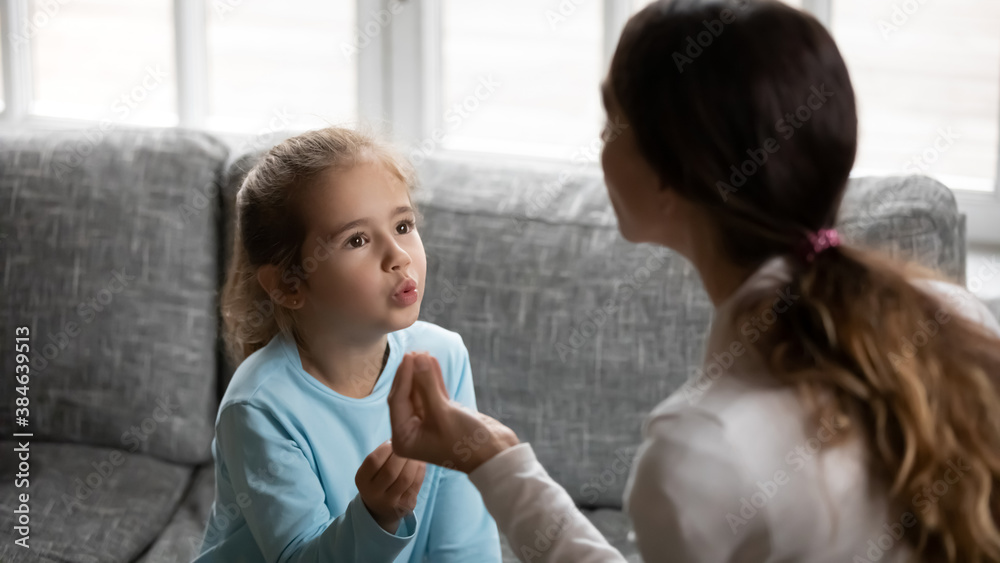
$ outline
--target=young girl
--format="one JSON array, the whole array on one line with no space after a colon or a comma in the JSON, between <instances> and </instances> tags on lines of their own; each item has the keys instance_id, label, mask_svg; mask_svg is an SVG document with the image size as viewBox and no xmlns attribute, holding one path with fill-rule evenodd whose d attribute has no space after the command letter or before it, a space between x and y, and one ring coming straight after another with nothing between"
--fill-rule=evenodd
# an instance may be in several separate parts
<instances>
[{"instance_id":1,"label":"young girl","mask_svg":"<svg viewBox=\"0 0 1000 563\"><path fill-rule=\"evenodd\" d=\"M399 364L409 350L427 351L442 362L449 397L474 410L476 405L468 354L460 335L417 319L425 286L426 261L410 193L416 178L411 166L373 138L351 130L329 128L301 134L276 146L250 171L237 196L237 222L234 253L222 297L225 338L231 357L240 364L220 404L213 447L216 472L216 494L198 562L318 562L322 561L421 562L501 561L498 532L478 493L464 474L400 457L392 452L386 397Z\"/></svg>"},{"instance_id":2,"label":"young girl","mask_svg":"<svg viewBox=\"0 0 1000 563\"><path fill-rule=\"evenodd\" d=\"M638 12L626 25L602 89L609 121L623 124L621 136L606 139L602 161L608 192L624 238L633 242L651 242L675 249L694 264L716 309L707 343L706 363L724 358L706 382L694 382L662 401L647 418L623 501L635 530L636 545L645 562L797 562L1000 561L1000 326L983 305L961 287L841 241L833 227L855 157L858 125L853 91L844 61L827 30L813 17L778 2L661 0ZM625 560L574 507L571 498L545 473L530 448L496 421L455 408L429 371L405 361L390 393L394 451L433 463L455 462L448 445L472 432L492 436L456 467L467 472L523 560L608 563ZM534 541L537 530L559 524L543 549Z\"/></svg>"}]
</instances>

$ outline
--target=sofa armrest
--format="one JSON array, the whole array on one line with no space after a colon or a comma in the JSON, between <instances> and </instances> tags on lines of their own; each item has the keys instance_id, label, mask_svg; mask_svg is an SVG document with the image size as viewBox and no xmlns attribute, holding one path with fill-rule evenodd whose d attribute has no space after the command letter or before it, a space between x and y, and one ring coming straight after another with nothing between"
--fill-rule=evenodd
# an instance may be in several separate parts
<instances>
[{"instance_id":1,"label":"sofa armrest","mask_svg":"<svg viewBox=\"0 0 1000 563\"><path fill-rule=\"evenodd\" d=\"M983 300L987 307L993 314L997 319L1000 323L1000 297L995 298Z\"/></svg>"}]
</instances>

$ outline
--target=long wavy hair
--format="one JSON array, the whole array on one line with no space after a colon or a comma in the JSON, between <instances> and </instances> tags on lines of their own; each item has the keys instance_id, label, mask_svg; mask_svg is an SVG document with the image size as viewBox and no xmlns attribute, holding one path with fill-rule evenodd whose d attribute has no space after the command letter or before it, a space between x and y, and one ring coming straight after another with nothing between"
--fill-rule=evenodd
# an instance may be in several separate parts
<instances>
[{"instance_id":1,"label":"long wavy hair","mask_svg":"<svg viewBox=\"0 0 1000 563\"><path fill-rule=\"evenodd\" d=\"M857 149L857 121L855 98L847 68L830 34L814 17L778 2L662 0L646 7L628 21L611 64L609 87L636 135L639 150L669 188L706 209L721 238L724 252L736 264L754 269L773 256L789 256L793 271L790 291L800 296L755 345L757 352L781 382L796 388L818 424L821 419L847 420L849 425L833 444L859 433L870 452L870 472L886 485L893 511L914 513L916 521L905 537L923 560L958 562L1000 561L1000 534L997 524L1000 494L994 494L1000 474L1000 400L996 383L1000 370L1000 340L977 323L946 313L941 302L911 283L915 275L934 277L935 273L846 244L820 253L812 262L793 258L808 233L833 227ZM921 492L932 486L956 463L969 469L938 501L912 509ZM736 313L742 319L772 304L773 294L748 299Z\"/></svg>"},{"instance_id":2,"label":"long wavy hair","mask_svg":"<svg viewBox=\"0 0 1000 563\"><path fill-rule=\"evenodd\" d=\"M301 342L293 315L281 304L281 295L269 295L258 281L257 272L263 265L276 265L282 273L281 280L290 290L307 278L310 269L303 267L302 251L307 231L301 204L301 195L313 185L317 176L330 169L347 169L361 162L376 162L405 183L412 194L418 181L413 166L392 147L367 131L330 127L307 132L288 139L271 148L249 171L236 196L236 221L232 252L221 297L221 312L226 353L235 366L255 351L263 347L280 331Z\"/></svg>"}]
</instances>

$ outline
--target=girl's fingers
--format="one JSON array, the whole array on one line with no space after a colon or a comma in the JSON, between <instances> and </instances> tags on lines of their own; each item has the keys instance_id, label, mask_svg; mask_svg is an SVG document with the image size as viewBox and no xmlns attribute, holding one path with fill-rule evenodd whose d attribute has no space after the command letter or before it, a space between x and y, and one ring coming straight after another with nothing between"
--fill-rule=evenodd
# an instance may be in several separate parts
<instances>
[{"instance_id":1,"label":"girl's fingers","mask_svg":"<svg viewBox=\"0 0 1000 563\"><path fill-rule=\"evenodd\" d=\"M420 461L418 464L416 473L408 490L410 493L411 491L415 497L422 486L426 471L426 463Z\"/></svg>"},{"instance_id":2,"label":"girl's fingers","mask_svg":"<svg viewBox=\"0 0 1000 563\"><path fill-rule=\"evenodd\" d=\"M422 486L426 470L426 464L421 462L418 466L412 481L407 489L402 494L400 498L400 503L407 507L411 511L415 509L419 492Z\"/></svg>"},{"instance_id":3,"label":"girl's fingers","mask_svg":"<svg viewBox=\"0 0 1000 563\"><path fill-rule=\"evenodd\" d=\"M389 440L381 444L364 459L356 475L356 482L370 482L392 453L392 448Z\"/></svg>"},{"instance_id":4,"label":"girl's fingers","mask_svg":"<svg viewBox=\"0 0 1000 563\"><path fill-rule=\"evenodd\" d=\"M415 460L402 458L400 459L405 459L405 463L394 482L386 489L386 493L389 498L400 498L405 492L411 488L414 479L418 472L422 475L421 467L424 463Z\"/></svg>"},{"instance_id":5,"label":"girl's fingers","mask_svg":"<svg viewBox=\"0 0 1000 563\"><path fill-rule=\"evenodd\" d=\"M372 482L373 486L380 490L386 490L390 489L400 476L409 460L394 453L390 453L389 457L373 477Z\"/></svg>"}]
</instances>

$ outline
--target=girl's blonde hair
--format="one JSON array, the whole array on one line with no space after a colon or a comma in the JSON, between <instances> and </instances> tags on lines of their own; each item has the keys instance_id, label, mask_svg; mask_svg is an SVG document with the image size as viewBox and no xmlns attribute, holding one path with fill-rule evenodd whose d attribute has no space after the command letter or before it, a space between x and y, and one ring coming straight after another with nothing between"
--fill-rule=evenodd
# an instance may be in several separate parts
<instances>
[{"instance_id":1,"label":"girl's blonde hair","mask_svg":"<svg viewBox=\"0 0 1000 563\"><path fill-rule=\"evenodd\" d=\"M259 268L268 264L278 266L283 284L289 289L295 288L311 273L304 268L302 251L307 230L301 205L303 193L312 186L318 175L330 169L348 169L359 163L376 162L405 184L411 192L416 186L416 174L412 165L387 144L379 140L373 133L343 128L330 127L307 132L288 139L271 148L248 173L236 197L236 221L232 252L221 297L221 312L226 353L235 366L264 345L280 332L301 341L291 313L279 303L281 296L268 294L260 284L257 275Z\"/></svg>"},{"instance_id":2,"label":"girl's blonde hair","mask_svg":"<svg viewBox=\"0 0 1000 563\"><path fill-rule=\"evenodd\" d=\"M809 233L830 228L835 222L857 149L857 118L854 92L845 63L829 32L814 17L778 2L747 0L659 0L637 13L626 25L611 64L609 89L628 120L640 151L667 187L706 210L719 234L721 252L750 271L774 256L795 256ZM965 317L952 316L945 305L910 281L915 277L934 277L928 272L849 245L828 249L811 261L794 259L789 293L798 296L753 345L773 374L799 393L812 408L817 426L825 419L851 422L829 445L853 435L865 440L872 475L887 486L894 523L911 513L915 522L905 530L905 541L915 548L921 561L963 562L1000 561L1000 360L1000 338ZM736 323L772 306L774 294L747 296ZM955 464L965 473L942 494L935 488ZM711 36L711 44L695 52L690 47L691 37ZM709 35L705 26L724 30ZM872 529L873 539L886 532Z\"/></svg>"}]
</instances>

